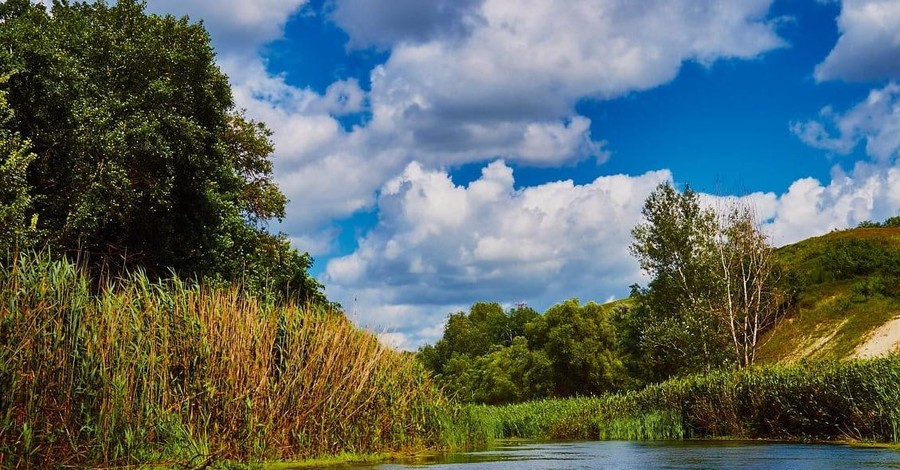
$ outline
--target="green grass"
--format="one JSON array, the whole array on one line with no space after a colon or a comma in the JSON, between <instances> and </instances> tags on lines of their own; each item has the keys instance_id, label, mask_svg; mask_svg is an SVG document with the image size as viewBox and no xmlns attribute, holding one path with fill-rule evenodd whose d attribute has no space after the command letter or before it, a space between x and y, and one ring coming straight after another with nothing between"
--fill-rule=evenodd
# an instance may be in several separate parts
<instances>
[{"instance_id":1,"label":"green grass","mask_svg":"<svg viewBox=\"0 0 900 470\"><path fill-rule=\"evenodd\" d=\"M900 299L882 296L860 298L851 293L849 284L831 285L816 289L803 295L816 300L801 304L769 334L764 337L757 357L761 363L789 362L801 359L845 359L853 356L854 352L866 339L871 332L900 314Z\"/></svg>"},{"instance_id":2,"label":"green grass","mask_svg":"<svg viewBox=\"0 0 900 470\"><path fill-rule=\"evenodd\" d=\"M396 459L395 455L386 453L370 454L362 454L342 453L342 454L308 459L297 461L284 461L267 463L258 467L264 470L282 470L302 468L313 468L345 466L366 465L372 465Z\"/></svg>"},{"instance_id":3,"label":"green grass","mask_svg":"<svg viewBox=\"0 0 900 470\"><path fill-rule=\"evenodd\" d=\"M634 392L597 397L539 401L499 407L473 405L468 411L475 417L466 423L482 427L470 433L487 435L491 439L518 438L541 439L626 439L737 438L798 440L846 440L900 443L900 354L886 358L854 361L806 362L784 366L769 366L729 372L725 371L672 380Z\"/></svg>"},{"instance_id":4,"label":"green grass","mask_svg":"<svg viewBox=\"0 0 900 470\"><path fill-rule=\"evenodd\" d=\"M238 288L207 289L175 280L154 284L140 274L112 282L98 293L84 274L72 264L42 256L24 256L0 268L0 466L175 464L194 467L210 462L235 461L293 460L344 453L366 454L444 446L453 411L415 359L382 346L372 334L357 329L342 314L295 306L278 306L241 295Z\"/></svg>"},{"instance_id":5,"label":"green grass","mask_svg":"<svg viewBox=\"0 0 900 470\"><path fill-rule=\"evenodd\" d=\"M795 304L778 326L763 337L757 358L762 363L792 362L802 359L844 359L853 357L855 351L874 330L900 314L900 228L865 228L834 232L823 236L811 238L778 250L779 263L798 294Z\"/></svg>"}]
</instances>

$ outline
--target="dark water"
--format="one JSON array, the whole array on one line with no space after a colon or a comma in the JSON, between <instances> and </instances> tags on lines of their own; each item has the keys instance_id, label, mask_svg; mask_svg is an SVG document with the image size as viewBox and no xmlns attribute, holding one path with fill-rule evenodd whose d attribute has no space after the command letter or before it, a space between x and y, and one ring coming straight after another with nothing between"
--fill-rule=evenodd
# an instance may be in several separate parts
<instances>
[{"instance_id":1,"label":"dark water","mask_svg":"<svg viewBox=\"0 0 900 470\"><path fill-rule=\"evenodd\" d=\"M900 469L900 451L887 449L863 448L835 445L819 445L710 441L641 442L608 441L603 442L551 443L510 444L487 451L454 454L436 458L433 462L402 464L386 464L373 467L382 470L418 468L457 470L482 469L500 470L511 469L537 470L576 469L646 470L651 469L812 469L816 470L837 469Z\"/></svg>"}]
</instances>

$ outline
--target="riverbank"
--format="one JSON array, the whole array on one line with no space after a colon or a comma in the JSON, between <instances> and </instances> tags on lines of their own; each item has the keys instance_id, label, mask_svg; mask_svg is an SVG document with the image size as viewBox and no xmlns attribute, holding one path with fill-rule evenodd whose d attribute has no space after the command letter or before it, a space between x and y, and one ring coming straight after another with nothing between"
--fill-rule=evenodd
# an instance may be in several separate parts
<instances>
[{"instance_id":1,"label":"riverbank","mask_svg":"<svg viewBox=\"0 0 900 470\"><path fill-rule=\"evenodd\" d=\"M859 361L813 362L711 373L673 380L637 391L592 398L548 400L505 406L462 406L446 400L414 357L382 346L373 335L355 327L340 313L269 303L241 294L238 288L207 289L174 279L154 284L139 274L112 282L99 291L72 263L34 256L0 268L0 467L19 466L174 464L186 466L226 462L296 462L336 455L313 463L384 460L434 449L474 449L502 439L569 440L647 440L727 437L803 441L899 442L900 434L900 355Z\"/></svg>"},{"instance_id":2,"label":"riverbank","mask_svg":"<svg viewBox=\"0 0 900 470\"><path fill-rule=\"evenodd\" d=\"M643 441L703 440L848 444L854 446L900 449L900 354L882 358L850 361L805 362L784 366L768 366L736 371L721 371L672 380L637 391L591 398L551 399L504 406L471 405L458 407L454 413L452 431L460 448L477 449L514 439L541 441L591 441L614 440ZM395 458L368 463L403 460Z\"/></svg>"},{"instance_id":3,"label":"riverbank","mask_svg":"<svg viewBox=\"0 0 900 470\"><path fill-rule=\"evenodd\" d=\"M252 462L294 460L346 453L363 455L451 446L454 433L449 427L452 408L414 358L381 345L373 334L356 328L343 314L309 307L278 305L243 294L236 286L213 290L174 279L156 284L140 274L111 281L101 290L74 264L43 256L22 256L9 265L0 265L0 467L109 466L162 463L192 467L224 461Z\"/></svg>"},{"instance_id":4,"label":"riverbank","mask_svg":"<svg viewBox=\"0 0 900 470\"><path fill-rule=\"evenodd\" d=\"M819 441L900 442L900 354L883 358L852 361L806 362L790 365L767 366L735 371L722 371L672 380L637 391L600 397L548 400L503 406L471 406L466 422L475 427L468 435L481 436L486 440L504 438L600 440L613 439L638 440L648 439L729 438L801 441Z\"/></svg>"}]
</instances>

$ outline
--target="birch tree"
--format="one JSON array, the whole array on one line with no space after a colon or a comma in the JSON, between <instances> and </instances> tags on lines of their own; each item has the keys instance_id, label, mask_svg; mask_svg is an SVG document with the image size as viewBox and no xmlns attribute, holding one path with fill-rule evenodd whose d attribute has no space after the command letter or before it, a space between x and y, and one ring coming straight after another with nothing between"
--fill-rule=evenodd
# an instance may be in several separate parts
<instances>
[{"instance_id":1,"label":"birch tree","mask_svg":"<svg viewBox=\"0 0 900 470\"><path fill-rule=\"evenodd\" d=\"M742 367L752 366L763 332L776 324L783 310L785 295L778 287L780 272L775 263L775 253L766 235L762 230L752 206L745 204L736 204L730 208L718 211L718 224L716 240L714 244L717 258L716 274L722 299L710 304L710 310L724 326L730 335L736 358Z\"/></svg>"}]
</instances>

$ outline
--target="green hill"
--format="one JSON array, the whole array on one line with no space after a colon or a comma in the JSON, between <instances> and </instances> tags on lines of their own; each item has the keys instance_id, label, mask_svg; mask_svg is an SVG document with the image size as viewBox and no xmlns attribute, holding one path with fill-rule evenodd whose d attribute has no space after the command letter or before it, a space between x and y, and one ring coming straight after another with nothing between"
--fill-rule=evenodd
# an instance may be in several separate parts
<instances>
[{"instance_id":1,"label":"green hill","mask_svg":"<svg viewBox=\"0 0 900 470\"><path fill-rule=\"evenodd\" d=\"M784 271L784 278L796 293L795 303L775 329L764 338L758 357L761 363L793 362L803 359L839 359L882 355L900 348L900 227L879 227L846 230L808 239L779 249L777 253Z\"/></svg>"}]
</instances>

